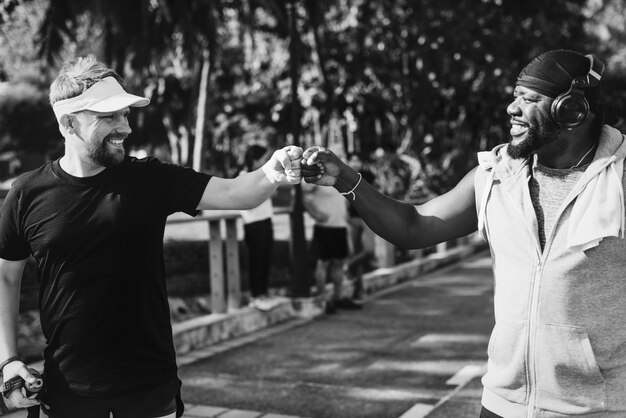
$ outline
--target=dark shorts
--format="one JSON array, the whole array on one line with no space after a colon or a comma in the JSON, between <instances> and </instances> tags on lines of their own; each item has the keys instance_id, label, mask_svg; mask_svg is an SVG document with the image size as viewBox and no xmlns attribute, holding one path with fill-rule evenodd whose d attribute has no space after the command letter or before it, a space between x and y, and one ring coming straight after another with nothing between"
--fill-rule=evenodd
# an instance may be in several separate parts
<instances>
[{"instance_id":1,"label":"dark shorts","mask_svg":"<svg viewBox=\"0 0 626 418\"><path fill-rule=\"evenodd\" d=\"M157 386L116 397L93 397L77 395L66 391L56 393L49 390L42 401L49 406L49 410L42 406L41 417L58 418L109 418L111 412L114 418L154 418L167 416L177 411L177 399L180 389L180 382L176 380L167 382Z\"/></svg>"},{"instance_id":2,"label":"dark shorts","mask_svg":"<svg viewBox=\"0 0 626 418\"><path fill-rule=\"evenodd\" d=\"M312 245L312 251L315 257L322 260L339 259L345 259L348 255L347 228L339 227L326 227L315 225L314 227Z\"/></svg>"}]
</instances>

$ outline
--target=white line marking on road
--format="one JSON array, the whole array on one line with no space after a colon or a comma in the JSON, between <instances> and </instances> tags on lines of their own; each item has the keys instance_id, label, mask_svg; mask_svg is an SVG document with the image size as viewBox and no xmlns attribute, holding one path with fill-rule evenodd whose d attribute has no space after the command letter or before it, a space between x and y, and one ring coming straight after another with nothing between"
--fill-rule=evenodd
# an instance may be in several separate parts
<instances>
[{"instance_id":1,"label":"white line marking on road","mask_svg":"<svg viewBox=\"0 0 626 418\"><path fill-rule=\"evenodd\" d=\"M432 333L422 336L410 344L410 347L426 347L439 346L442 344L487 344L489 340L489 336L481 334L454 334Z\"/></svg>"},{"instance_id":2,"label":"white line marking on road","mask_svg":"<svg viewBox=\"0 0 626 418\"><path fill-rule=\"evenodd\" d=\"M472 380L477 377L483 376L486 372L486 365L481 366L475 365L467 365L460 370L452 377L446 381L447 385L459 386L464 386Z\"/></svg>"},{"instance_id":3,"label":"white line marking on road","mask_svg":"<svg viewBox=\"0 0 626 418\"><path fill-rule=\"evenodd\" d=\"M380 360L372 363L368 368L370 370L385 370L392 371L422 373L434 375L445 375L452 376L468 364L481 364L484 362L477 362L473 363L466 360L443 360L421 361L400 361Z\"/></svg>"},{"instance_id":4,"label":"white line marking on road","mask_svg":"<svg viewBox=\"0 0 626 418\"><path fill-rule=\"evenodd\" d=\"M403 414L400 418L424 418L434 409L434 405L431 405L418 403L416 404Z\"/></svg>"}]
</instances>

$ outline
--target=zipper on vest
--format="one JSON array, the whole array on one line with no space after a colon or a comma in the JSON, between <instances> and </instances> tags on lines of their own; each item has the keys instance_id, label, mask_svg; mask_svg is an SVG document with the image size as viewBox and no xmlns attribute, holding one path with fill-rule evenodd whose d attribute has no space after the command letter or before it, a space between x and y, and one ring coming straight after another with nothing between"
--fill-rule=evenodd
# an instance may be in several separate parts
<instances>
[{"instance_id":1,"label":"zipper on vest","mask_svg":"<svg viewBox=\"0 0 626 418\"><path fill-rule=\"evenodd\" d=\"M530 308L529 312L528 335L528 352L527 357L528 377L529 397L527 413L527 418L532 418L536 415L534 414L537 394L536 383L536 366L535 361L536 357L535 352L539 305L541 282L541 278L543 270L543 257L537 264L535 273L533 278Z\"/></svg>"},{"instance_id":2,"label":"zipper on vest","mask_svg":"<svg viewBox=\"0 0 626 418\"><path fill-rule=\"evenodd\" d=\"M536 340L540 303L540 298L543 269L547 259L556 233L556 229L561 217L566 209L580 193L586 184L581 184L580 180L574 187L557 212L555 218L553 225L546 235L546 241L537 264L535 273L533 277L531 299L529 312L528 351L527 359L528 363L528 373L529 397L527 414L527 418L534 418L537 400L536 355Z\"/></svg>"}]
</instances>

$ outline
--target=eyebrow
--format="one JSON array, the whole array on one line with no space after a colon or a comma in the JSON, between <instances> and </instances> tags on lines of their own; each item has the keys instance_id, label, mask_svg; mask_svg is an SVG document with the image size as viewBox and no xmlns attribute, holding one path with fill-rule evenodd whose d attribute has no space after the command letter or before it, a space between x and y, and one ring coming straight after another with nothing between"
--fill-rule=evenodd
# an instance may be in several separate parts
<instances>
[{"instance_id":1,"label":"eyebrow","mask_svg":"<svg viewBox=\"0 0 626 418\"><path fill-rule=\"evenodd\" d=\"M546 96L544 96L540 94L530 90L527 90L521 91L516 88L513 93L514 95L518 96L522 96L534 99L540 99Z\"/></svg>"}]
</instances>

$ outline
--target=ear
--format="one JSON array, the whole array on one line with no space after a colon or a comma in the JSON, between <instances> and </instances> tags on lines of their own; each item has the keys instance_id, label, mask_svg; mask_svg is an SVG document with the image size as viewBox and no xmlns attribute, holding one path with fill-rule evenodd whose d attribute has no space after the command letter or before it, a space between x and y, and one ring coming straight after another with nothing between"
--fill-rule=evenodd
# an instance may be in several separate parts
<instances>
[{"instance_id":1,"label":"ear","mask_svg":"<svg viewBox=\"0 0 626 418\"><path fill-rule=\"evenodd\" d=\"M65 114L63 115L62 115L59 122L60 124L68 133L73 134L74 132L75 123L75 119L74 115L70 114Z\"/></svg>"}]
</instances>

